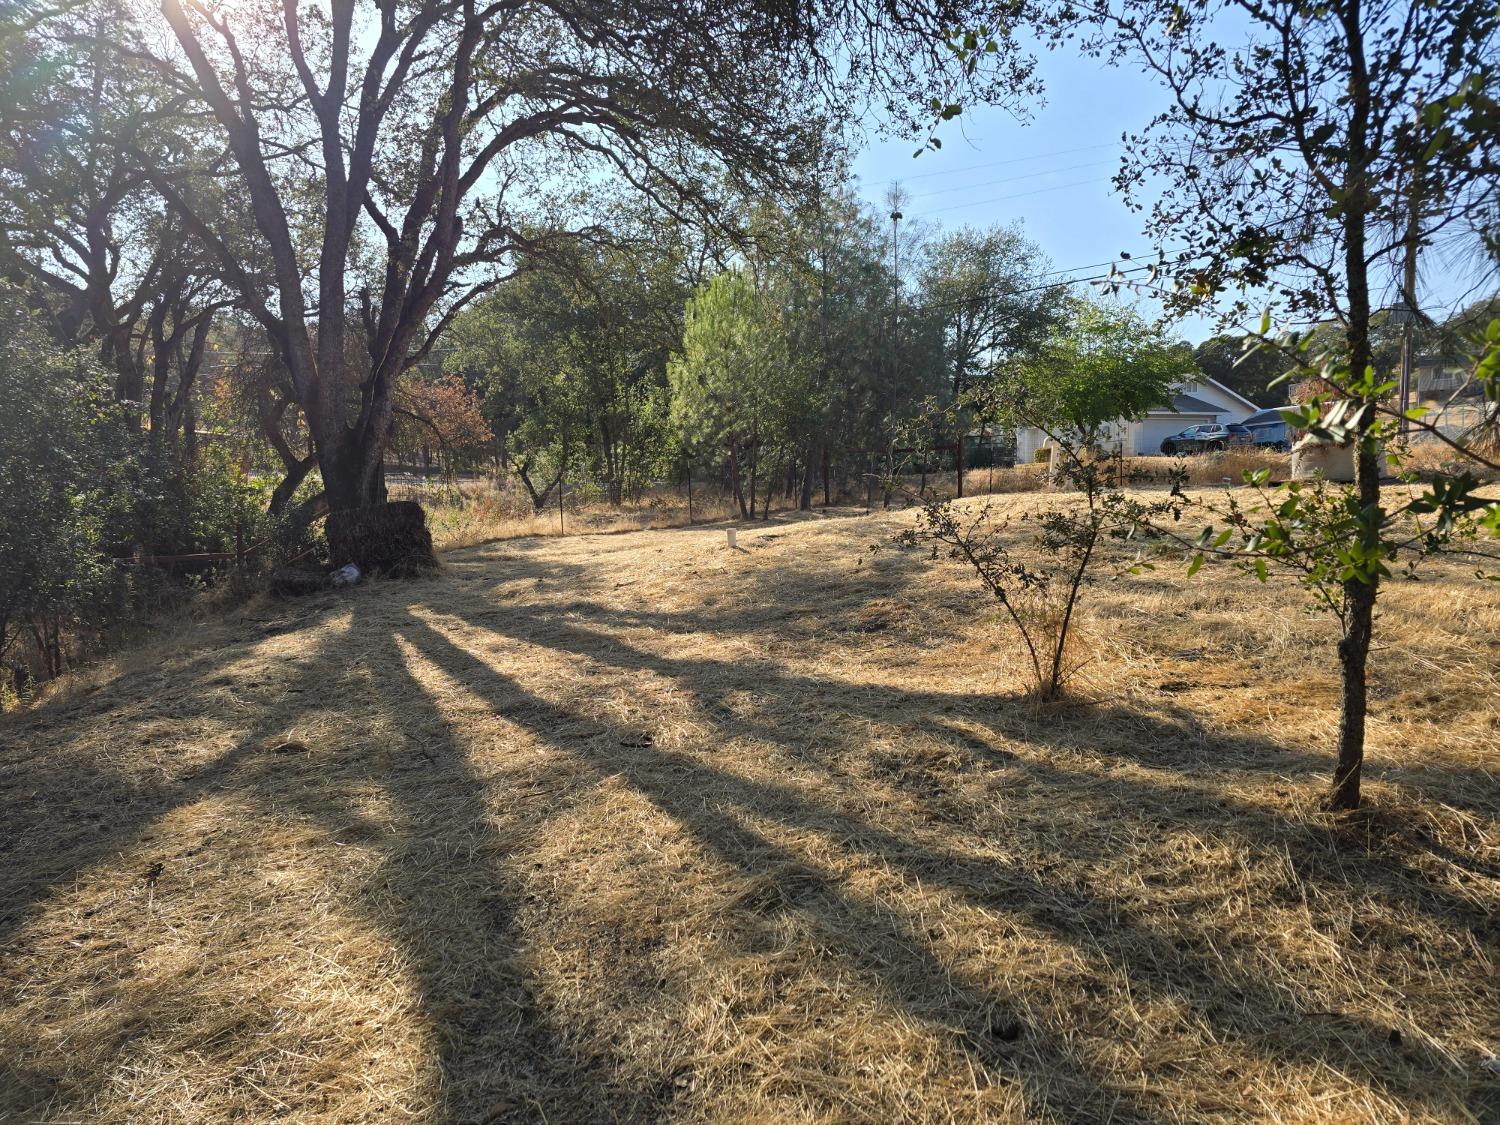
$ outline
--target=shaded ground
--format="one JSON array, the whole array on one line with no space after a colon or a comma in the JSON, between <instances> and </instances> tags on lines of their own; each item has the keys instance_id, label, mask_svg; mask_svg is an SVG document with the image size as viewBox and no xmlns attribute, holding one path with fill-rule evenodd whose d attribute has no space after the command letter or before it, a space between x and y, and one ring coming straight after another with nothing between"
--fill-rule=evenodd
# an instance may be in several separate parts
<instances>
[{"instance_id":1,"label":"shaded ground","mask_svg":"<svg viewBox=\"0 0 1500 1125\"><path fill-rule=\"evenodd\" d=\"M451 555L437 579L362 588L225 623L92 691L0 727L0 1120L179 1121L851 1121L1500 1120L1500 1080L1479 1065L1500 1051L1500 784L1500 598L1457 568L1438 584L1394 588L1385 604L1368 812L1336 822L1318 812L1336 719L1327 625L1300 613L1296 591L1208 573L1185 585L1167 571L1101 589L1093 604L1079 701L1041 709L1021 699L1008 638L963 577L907 555L867 550L906 517L849 517L742 529L737 552L713 529L500 543Z\"/></svg>"}]
</instances>

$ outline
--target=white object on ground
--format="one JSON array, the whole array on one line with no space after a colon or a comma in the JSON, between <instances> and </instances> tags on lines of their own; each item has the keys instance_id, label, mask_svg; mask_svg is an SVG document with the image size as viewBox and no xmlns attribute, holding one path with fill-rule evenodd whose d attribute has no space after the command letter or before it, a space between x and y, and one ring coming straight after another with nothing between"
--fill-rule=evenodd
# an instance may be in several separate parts
<instances>
[{"instance_id":1,"label":"white object on ground","mask_svg":"<svg viewBox=\"0 0 1500 1125\"><path fill-rule=\"evenodd\" d=\"M362 577L362 573L356 564L350 563L330 574L330 581L334 587L352 586L359 583Z\"/></svg>"},{"instance_id":2,"label":"white object on ground","mask_svg":"<svg viewBox=\"0 0 1500 1125\"><path fill-rule=\"evenodd\" d=\"M737 530L731 527L727 529L727 544L730 549L736 548L737 542Z\"/></svg>"}]
</instances>

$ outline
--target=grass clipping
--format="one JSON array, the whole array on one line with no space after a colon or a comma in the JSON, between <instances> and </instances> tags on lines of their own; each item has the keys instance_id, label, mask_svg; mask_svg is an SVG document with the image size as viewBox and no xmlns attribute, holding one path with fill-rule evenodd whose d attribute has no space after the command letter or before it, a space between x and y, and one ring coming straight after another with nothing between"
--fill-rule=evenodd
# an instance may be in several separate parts
<instances>
[{"instance_id":1,"label":"grass clipping","mask_svg":"<svg viewBox=\"0 0 1500 1125\"><path fill-rule=\"evenodd\" d=\"M1500 1052L1500 791L1493 771L1500 732L1500 611L1493 591L1457 567L1385 593L1365 813L1334 820L1316 810L1328 776L1338 694L1329 631L1288 584L1263 587L1213 564L1189 584L1169 568L1095 592L1086 618L1089 659L1071 701L1042 707L1019 699L1020 669L1002 625L959 571L868 547L911 517L848 512L742 528L735 551L716 528L502 542L450 555L433 581L374 584L204 627L0 728L0 781L8 820L0 844L0 1121L356 1121L1495 1121L1500 1082L1485 1062Z\"/></svg>"}]
</instances>

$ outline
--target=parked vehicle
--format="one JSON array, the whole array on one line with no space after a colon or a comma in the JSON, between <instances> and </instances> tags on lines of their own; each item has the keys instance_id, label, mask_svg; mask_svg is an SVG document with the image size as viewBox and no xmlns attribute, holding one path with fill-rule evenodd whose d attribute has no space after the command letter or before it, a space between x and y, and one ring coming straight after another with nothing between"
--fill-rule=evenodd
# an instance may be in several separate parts
<instances>
[{"instance_id":1,"label":"parked vehicle","mask_svg":"<svg viewBox=\"0 0 1500 1125\"><path fill-rule=\"evenodd\" d=\"M1163 440L1160 449L1163 454L1172 455L1222 451L1231 448L1247 448L1255 445L1253 433L1245 426L1237 424L1204 424L1190 427Z\"/></svg>"},{"instance_id":2,"label":"parked vehicle","mask_svg":"<svg viewBox=\"0 0 1500 1125\"><path fill-rule=\"evenodd\" d=\"M1281 408L1267 408L1256 412L1245 419L1242 424L1251 431L1256 446L1284 452L1290 448L1291 444L1289 429L1281 415Z\"/></svg>"}]
</instances>

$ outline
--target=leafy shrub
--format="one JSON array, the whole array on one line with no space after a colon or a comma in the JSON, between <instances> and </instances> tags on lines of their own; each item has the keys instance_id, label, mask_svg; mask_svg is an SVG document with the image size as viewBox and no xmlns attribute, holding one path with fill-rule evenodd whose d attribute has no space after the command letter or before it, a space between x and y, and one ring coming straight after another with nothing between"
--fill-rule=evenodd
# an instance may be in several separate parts
<instances>
[{"instance_id":1,"label":"leafy shrub","mask_svg":"<svg viewBox=\"0 0 1500 1125\"><path fill-rule=\"evenodd\" d=\"M36 642L42 675L54 675L65 663L68 624L94 619L108 603L115 576L101 550L108 537L107 512L124 439L123 418L109 402L110 381L83 353L54 348L13 293L0 292L0 400L5 403L5 425L0 427L0 659L4 659L20 637L29 634Z\"/></svg>"},{"instance_id":2,"label":"leafy shrub","mask_svg":"<svg viewBox=\"0 0 1500 1125\"><path fill-rule=\"evenodd\" d=\"M0 624L0 702L25 694L36 680L53 677L122 626L151 617L227 576L250 577L288 559L318 555L322 539L301 522L267 513L272 483L247 476L228 448L202 445L191 455L152 440L129 410L112 401L112 380L85 352L57 347L14 291L0 289L0 401L5 402L5 423L0 428Z\"/></svg>"}]
</instances>

